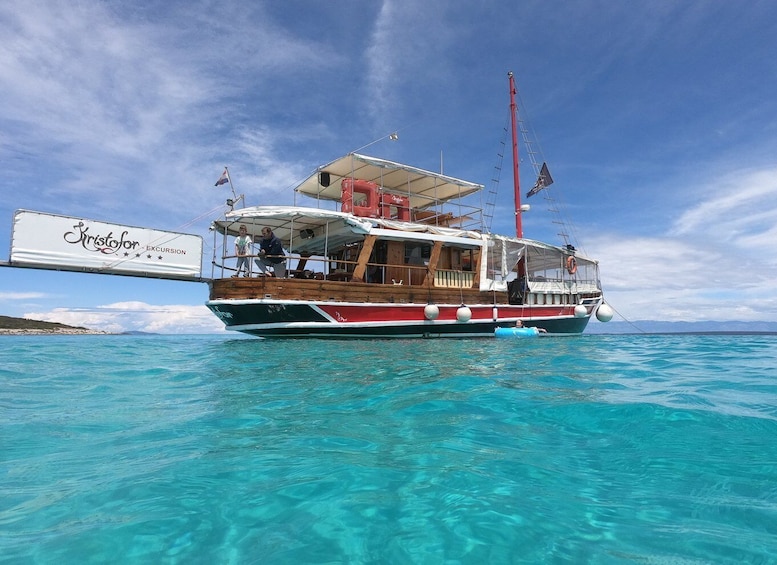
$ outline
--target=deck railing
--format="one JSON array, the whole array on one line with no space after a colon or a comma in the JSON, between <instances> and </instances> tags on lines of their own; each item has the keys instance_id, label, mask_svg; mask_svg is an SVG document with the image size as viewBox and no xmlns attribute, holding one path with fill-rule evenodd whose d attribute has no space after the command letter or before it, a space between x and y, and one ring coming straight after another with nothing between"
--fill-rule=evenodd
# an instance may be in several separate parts
<instances>
[{"instance_id":1,"label":"deck railing","mask_svg":"<svg viewBox=\"0 0 777 565\"><path fill-rule=\"evenodd\" d=\"M308 257L290 254L286 256L286 269L287 277L302 278L313 278L324 280L346 281L351 280L357 262L338 258ZM390 284L421 285L428 270L425 265L397 265L382 263L368 263L364 278L365 282ZM433 286L440 288L472 288L474 281L474 273L470 271L462 271L446 269L437 269L434 276ZM221 264L213 261L214 277L228 277L236 274L236 255L224 255ZM260 255L249 255L249 276L258 275L259 271L255 261Z\"/></svg>"},{"instance_id":2,"label":"deck railing","mask_svg":"<svg viewBox=\"0 0 777 565\"><path fill-rule=\"evenodd\" d=\"M434 287L453 288L471 288L474 282L474 273L470 271L461 271L441 269L436 269L434 277Z\"/></svg>"}]
</instances>

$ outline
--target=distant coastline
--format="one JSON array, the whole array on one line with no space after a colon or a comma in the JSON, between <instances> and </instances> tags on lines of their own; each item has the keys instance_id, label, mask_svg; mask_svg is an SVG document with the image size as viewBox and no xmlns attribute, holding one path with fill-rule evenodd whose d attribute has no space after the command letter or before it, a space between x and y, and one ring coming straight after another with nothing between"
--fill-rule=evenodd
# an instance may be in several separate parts
<instances>
[{"instance_id":1,"label":"distant coastline","mask_svg":"<svg viewBox=\"0 0 777 565\"><path fill-rule=\"evenodd\" d=\"M82 327L69 326L61 323L49 322L4 316L0 316L0 335L109 335L111 332L90 329Z\"/></svg>"},{"instance_id":2,"label":"distant coastline","mask_svg":"<svg viewBox=\"0 0 777 565\"><path fill-rule=\"evenodd\" d=\"M777 333L777 322L765 321L697 321L689 322L681 321L673 322L650 320L638 320L629 322L613 321L605 324L596 322L589 324L586 330L586 334L632 334L649 335L678 334L697 334L702 335L706 334L749 335L768 335Z\"/></svg>"}]
</instances>

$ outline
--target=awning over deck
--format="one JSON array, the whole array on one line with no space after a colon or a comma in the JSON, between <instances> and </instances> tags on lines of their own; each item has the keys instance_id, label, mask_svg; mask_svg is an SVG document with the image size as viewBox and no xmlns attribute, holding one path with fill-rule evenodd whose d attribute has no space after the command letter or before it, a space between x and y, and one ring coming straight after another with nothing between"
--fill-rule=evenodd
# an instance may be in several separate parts
<instances>
[{"instance_id":1,"label":"awning over deck","mask_svg":"<svg viewBox=\"0 0 777 565\"><path fill-rule=\"evenodd\" d=\"M230 211L223 220L213 221L213 229L226 236L237 236L239 227L244 224L255 243L259 242L261 227L269 227L291 252L319 253L360 240L369 233L375 233L386 239L399 239L423 241L438 239L464 247L473 247L481 245L482 234L473 231L420 224L401 223L379 218L362 218L341 212L302 207L260 206Z\"/></svg>"},{"instance_id":2,"label":"awning over deck","mask_svg":"<svg viewBox=\"0 0 777 565\"><path fill-rule=\"evenodd\" d=\"M358 154L352 153L320 167L307 179L294 189L298 192L311 198L339 201L341 197L341 180L348 177L375 182L385 191L409 197L411 208L422 209L432 207L453 199L459 199L475 193L483 189L483 185L462 180L402 164Z\"/></svg>"}]
</instances>

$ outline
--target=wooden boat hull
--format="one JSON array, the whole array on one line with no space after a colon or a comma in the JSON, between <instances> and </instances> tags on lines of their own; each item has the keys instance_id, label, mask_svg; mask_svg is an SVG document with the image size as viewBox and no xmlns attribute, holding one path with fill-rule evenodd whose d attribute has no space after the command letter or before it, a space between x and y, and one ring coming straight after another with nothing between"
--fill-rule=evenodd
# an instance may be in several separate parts
<instances>
[{"instance_id":1,"label":"wooden boat hull","mask_svg":"<svg viewBox=\"0 0 777 565\"><path fill-rule=\"evenodd\" d=\"M390 338L445 337L493 337L496 327L514 324L518 319L535 321L552 334L575 334L583 332L599 301L591 300L586 317L575 317L574 305L510 305L504 294L459 289L455 290L392 285L263 277L240 279L219 279L212 281L208 307L224 322L227 329L262 337L301 337L346 338L381 337ZM431 304L436 306L434 319L429 319L430 312L425 308Z\"/></svg>"}]
</instances>

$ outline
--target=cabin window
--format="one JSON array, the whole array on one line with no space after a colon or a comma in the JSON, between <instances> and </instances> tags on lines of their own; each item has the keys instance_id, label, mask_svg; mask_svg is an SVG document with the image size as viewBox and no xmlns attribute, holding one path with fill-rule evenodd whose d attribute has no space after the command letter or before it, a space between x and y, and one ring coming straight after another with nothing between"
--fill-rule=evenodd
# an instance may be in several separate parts
<instances>
[{"instance_id":1,"label":"cabin window","mask_svg":"<svg viewBox=\"0 0 777 565\"><path fill-rule=\"evenodd\" d=\"M405 245L405 256L404 258L405 264L416 265L427 265L431 257L431 251L432 247L430 244L422 243L413 243L407 242Z\"/></svg>"},{"instance_id":2,"label":"cabin window","mask_svg":"<svg viewBox=\"0 0 777 565\"><path fill-rule=\"evenodd\" d=\"M472 265L474 264L473 257L473 250L468 249L461 252L461 266L462 270L467 271L472 271L473 269Z\"/></svg>"},{"instance_id":3,"label":"cabin window","mask_svg":"<svg viewBox=\"0 0 777 565\"><path fill-rule=\"evenodd\" d=\"M494 238L488 242L488 248L485 250L486 256L482 259L486 261L487 269L487 277L497 281L511 281L517 278L523 270L521 260L525 253L525 245L521 243L511 241L500 238ZM477 256L475 253L473 258L475 266L477 264Z\"/></svg>"},{"instance_id":4,"label":"cabin window","mask_svg":"<svg viewBox=\"0 0 777 565\"><path fill-rule=\"evenodd\" d=\"M442 266L438 264L438 268L449 268L453 270L472 271L476 258L475 251L471 249L450 248L450 258L449 265Z\"/></svg>"}]
</instances>

